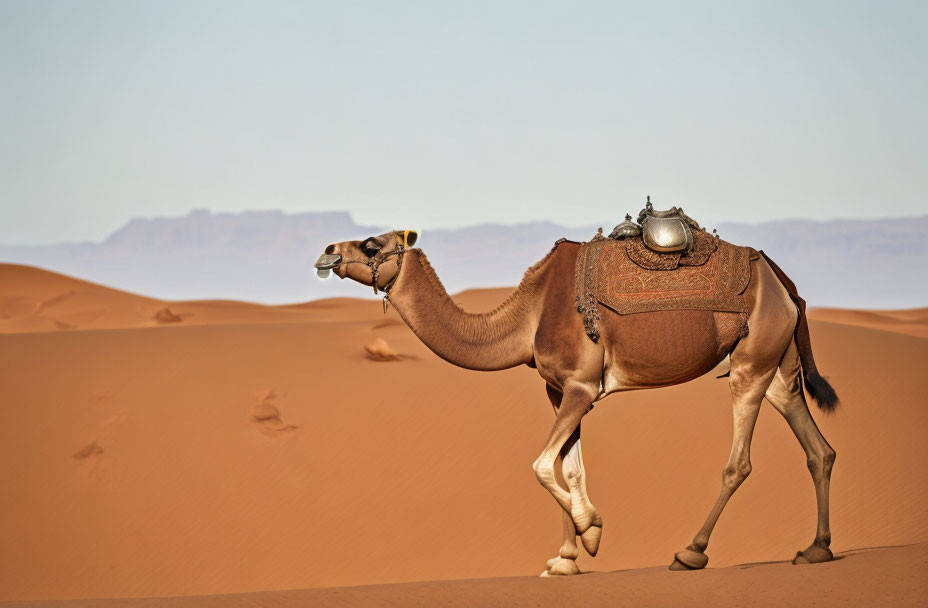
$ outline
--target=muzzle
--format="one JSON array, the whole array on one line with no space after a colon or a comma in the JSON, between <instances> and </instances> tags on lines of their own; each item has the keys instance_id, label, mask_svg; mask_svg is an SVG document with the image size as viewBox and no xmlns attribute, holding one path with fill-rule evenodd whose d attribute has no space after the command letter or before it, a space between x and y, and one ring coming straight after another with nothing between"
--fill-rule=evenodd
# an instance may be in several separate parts
<instances>
[{"instance_id":1,"label":"muzzle","mask_svg":"<svg viewBox=\"0 0 928 608\"><path fill-rule=\"evenodd\" d=\"M322 254L318 259L314 265L317 271L317 275L321 278L327 278L329 275L331 270L339 265L342 260L342 256L339 254Z\"/></svg>"}]
</instances>

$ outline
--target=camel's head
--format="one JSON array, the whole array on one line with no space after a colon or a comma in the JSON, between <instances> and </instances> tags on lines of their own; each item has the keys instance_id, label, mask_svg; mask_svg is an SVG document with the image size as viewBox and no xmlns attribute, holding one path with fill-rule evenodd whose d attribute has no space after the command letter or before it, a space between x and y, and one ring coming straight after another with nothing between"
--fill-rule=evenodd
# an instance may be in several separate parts
<instances>
[{"instance_id":1,"label":"camel's head","mask_svg":"<svg viewBox=\"0 0 928 608\"><path fill-rule=\"evenodd\" d=\"M326 278L331 270L341 278L348 278L368 286L374 285L374 278L376 273L376 282L375 289L383 289L391 284L397 276L399 269L398 257L399 252L414 245L418 237L418 232L413 230L396 230L377 236L369 237L360 241L347 241L328 245L315 264L318 276Z\"/></svg>"}]
</instances>

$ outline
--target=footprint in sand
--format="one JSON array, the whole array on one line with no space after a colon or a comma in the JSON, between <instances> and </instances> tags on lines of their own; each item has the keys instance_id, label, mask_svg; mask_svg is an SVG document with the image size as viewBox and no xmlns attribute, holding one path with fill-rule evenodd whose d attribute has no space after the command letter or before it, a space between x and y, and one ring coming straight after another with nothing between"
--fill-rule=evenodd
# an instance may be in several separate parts
<instances>
[{"instance_id":1,"label":"footprint in sand","mask_svg":"<svg viewBox=\"0 0 928 608\"><path fill-rule=\"evenodd\" d=\"M400 361L411 357L396 352L382 337L378 337L363 346L368 359L379 362Z\"/></svg>"},{"instance_id":2,"label":"footprint in sand","mask_svg":"<svg viewBox=\"0 0 928 608\"><path fill-rule=\"evenodd\" d=\"M274 437L289 433L299 428L294 425L286 424L281 418L280 409L273 403L277 398L276 394L272 391L268 391L259 395L259 403L253 406L250 410L250 416L252 421L263 434Z\"/></svg>"},{"instance_id":3,"label":"footprint in sand","mask_svg":"<svg viewBox=\"0 0 928 608\"><path fill-rule=\"evenodd\" d=\"M85 446L77 452L72 455L72 458L79 462L86 475L91 475L104 454L104 450L97 441L93 441Z\"/></svg>"},{"instance_id":4,"label":"footprint in sand","mask_svg":"<svg viewBox=\"0 0 928 608\"><path fill-rule=\"evenodd\" d=\"M182 316L171 311L169 307L165 307L156 311L152 318L159 324L168 323L175 323L180 322L183 320Z\"/></svg>"},{"instance_id":5,"label":"footprint in sand","mask_svg":"<svg viewBox=\"0 0 928 608\"><path fill-rule=\"evenodd\" d=\"M84 447L73 455L72 457L80 461L85 461L89 459L101 456L104 452L104 449L95 441Z\"/></svg>"}]
</instances>

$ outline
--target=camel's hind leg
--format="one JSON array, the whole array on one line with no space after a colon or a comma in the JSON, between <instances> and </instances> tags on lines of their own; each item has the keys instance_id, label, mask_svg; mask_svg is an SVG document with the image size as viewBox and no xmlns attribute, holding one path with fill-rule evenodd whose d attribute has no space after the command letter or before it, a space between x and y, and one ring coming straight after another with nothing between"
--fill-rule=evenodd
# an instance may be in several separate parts
<instances>
[{"instance_id":1,"label":"camel's hind leg","mask_svg":"<svg viewBox=\"0 0 928 608\"><path fill-rule=\"evenodd\" d=\"M829 492L830 478L836 453L823 437L810 414L801 388L800 363L795 343L792 342L784 355L779 368L766 394L767 399L785 418L799 441L807 457L807 464L815 484L818 513L817 529L815 539L807 549L798 553L792 563L815 563L833 560L833 556L829 548L831 537L829 522Z\"/></svg>"},{"instance_id":2,"label":"camel's hind leg","mask_svg":"<svg viewBox=\"0 0 928 608\"><path fill-rule=\"evenodd\" d=\"M730 384L733 397L733 440L731 454L722 476L722 490L712 510L691 544L683 551L677 553L673 562L670 566L670 570L687 570L704 568L708 561L705 551L711 534L723 510L730 498L751 472L750 447L756 421L763 398L775 370L756 375L738 369L733 365Z\"/></svg>"}]
</instances>

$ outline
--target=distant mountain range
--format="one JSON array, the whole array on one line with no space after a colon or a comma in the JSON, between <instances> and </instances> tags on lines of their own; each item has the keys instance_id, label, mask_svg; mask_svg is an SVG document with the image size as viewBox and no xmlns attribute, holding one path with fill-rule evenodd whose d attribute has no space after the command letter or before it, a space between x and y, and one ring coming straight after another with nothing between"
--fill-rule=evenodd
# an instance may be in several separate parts
<instances>
[{"instance_id":1,"label":"distant mountain range","mask_svg":"<svg viewBox=\"0 0 928 608\"><path fill-rule=\"evenodd\" d=\"M334 278L317 280L311 266L327 244L382 233L389 227L357 225L347 211L289 214L277 211L222 213L196 210L183 217L134 219L100 243L72 243L37 246L0 246L0 261L33 265L137 293L168 299L236 299L267 303L285 303L337 296L365 297L373 294L359 285ZM903 308L928 306L928 282L923 279L928 262L928 215L903 219L814 221L790 220L752 224L723 223L717 227L722 239L763 250L791 276L809 305L862 308ZM597 227L568 228L549 221L509 225L487 224L455 229L424 230L420 243L450 293L473 287L511 286L517 284L524 270L548 252L556 239L589 240ZM607 234L619 217L602 226Z\"/></svg>"}]
</instances>

